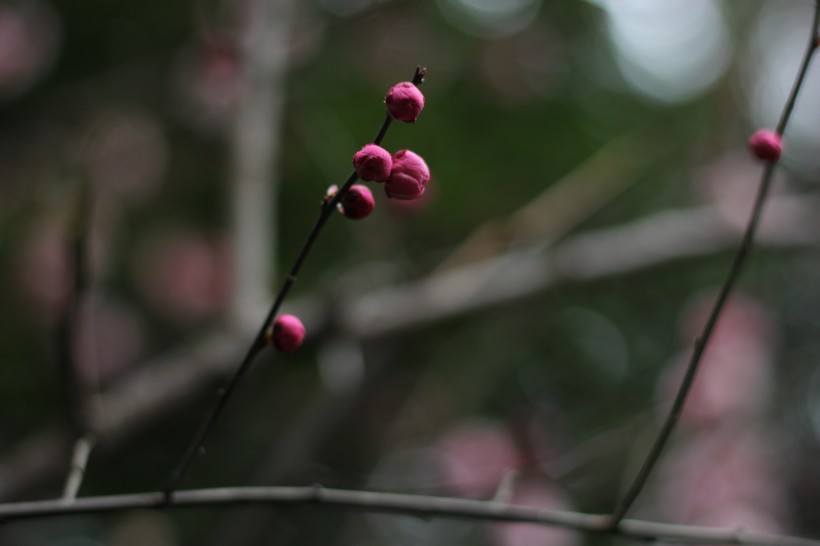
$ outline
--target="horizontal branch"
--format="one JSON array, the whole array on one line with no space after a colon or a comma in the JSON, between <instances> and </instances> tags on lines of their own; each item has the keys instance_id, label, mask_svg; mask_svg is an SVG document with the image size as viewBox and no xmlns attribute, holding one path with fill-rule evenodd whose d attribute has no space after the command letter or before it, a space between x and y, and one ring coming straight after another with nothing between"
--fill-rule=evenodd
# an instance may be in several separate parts
<instances>
[{"instance_id":1,"label":"horizontal branch","mask_svg":"<svg viewBox=\"0 0 820 546\"><path fill-rule=\"evenodd\" d=\"M528 523L561 527L585 532L613 534L641 540L686 543L730 544L756 546L820 546L820 541L790 536L772 535L718 528L652 522L627 519L622 521L618 529L608 528L608 516L515 505L493 500L489 501L433 496L333 489L327 489L320 486L302 487L243 487L175 491L169 501L162 492L80 498L73 501L59 500L0 504L0 518L4 521L50 517L64 515L115 512L133 509L162 509L178 507L249 505L317 505L340 509L348 509L429 518L450 518L513 523Z\"/></svg>"}]
</instances>

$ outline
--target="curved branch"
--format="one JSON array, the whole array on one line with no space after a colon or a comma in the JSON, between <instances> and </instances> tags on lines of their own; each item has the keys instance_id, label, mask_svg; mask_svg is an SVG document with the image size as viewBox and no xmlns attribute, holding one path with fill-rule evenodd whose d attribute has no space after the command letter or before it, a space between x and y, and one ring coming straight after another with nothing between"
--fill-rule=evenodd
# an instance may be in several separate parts
<instances>
[{"instance_id":1,"label":"curved branch","mask_svg":"<svg viewBox=\"0 0 820 546\"><path fill-rule=\"evenodd\" d=\"M703 329L695 342L694 349L682 381L666 419L636 476L611 516L610 525L615 528L628 511L642 490L659 459L677 423L706 348L727 300L735 285L754 243L754 239L773 178L776 162L768 162L762 174L754 204L742 240ZM781 135L787 125L794 107L797 96L803 84L811 60L818 46L817 40L820 23L820 0L815 0L814 14L810 37L793 87L785 105L776 129Z\"/></svg>"}]
</instances>

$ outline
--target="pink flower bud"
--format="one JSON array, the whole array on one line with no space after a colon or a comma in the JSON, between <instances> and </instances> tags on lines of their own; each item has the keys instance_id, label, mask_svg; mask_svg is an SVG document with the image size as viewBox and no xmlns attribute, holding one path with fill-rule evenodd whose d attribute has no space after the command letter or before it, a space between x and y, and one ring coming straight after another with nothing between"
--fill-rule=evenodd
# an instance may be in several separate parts
<instances>
[{"instance_id":1,"label":"pink flower bud","mask_svg":"<svg viewBox=\"0 0 820 546\"><path fill-rule=\"evenodd\" d=\"M385 102L387 110L390 116L395 119L410 123L414 123L420 114L425 102L423 95L416 85L410 82L403 82L395 85L390 89L385 97Z\"/></svg>"},{"instance_id":2,"label":"pink flower bud","mask_svg":"<svg viewBox=\"0 0 820 546\"><path fill-rule=\"evenodd\" d=\"M369 215L375 208L375 202L372 194L369 188L363 185L357 184L352 186L349 190L343 197L339 205L341 211L347 218L354 219L362 219Z\"/></svg>"},{"instance_id":3,"label":"pink flower bud","mask_svg":"<svg viewBox=\"0 0 820 546\"><path fill-rule=\"evenodd\" d=\"M389 177L392 164L392 159L389 152L383 148L375 144L368 144L355 154L353 160L353 164L359 177L365 181L371 181L382 182L386 181Z\"/></svg>"},{"instance_id":4,"label":"pink flower bud","mask_svg":"<svg viewBox=\"0 0 820 546\"><path fill-rule=\"evenodd\" d=\"M761 129L756 132L749 138L748 145L751 152L754 156L762 160L773 162L778 160L782 151L782 140L780 135L773 131L768 129Z\"/></svg>"},{"instance_id":5,"label":"pink flower bud","mask_svg":"<svg viewBox=\"0 0 820 546\"><path fill-rule=\"evenodd\" d=\"M292 352L299 348L303 341L306 333L304 326L299 318L291 314L283 314L276 318L269 333L268 340L277 349L282 352Z\"/></svg>"},{"instance_id":6,"label":"pink flower bud","mask_svg":"<svg viewBox=\"0 0 820 546\"><path fill-rule=\"evenodd\" d=\"M390 176L385 186L387 196L392 199L411 200L421 197L430 178L430 171L424 160L420 156L409 150L399 150L393 156L393 164Z\"/></svg>"}]
</instances>

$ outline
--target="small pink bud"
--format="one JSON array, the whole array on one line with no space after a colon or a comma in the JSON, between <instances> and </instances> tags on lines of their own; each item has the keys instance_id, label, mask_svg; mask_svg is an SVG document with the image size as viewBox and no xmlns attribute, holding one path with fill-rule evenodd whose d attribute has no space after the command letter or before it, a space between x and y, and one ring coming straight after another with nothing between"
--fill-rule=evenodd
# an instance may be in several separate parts
<instances>
[{"instance_id":1,"label":"small pink bud","mask_svg":"<svg viewBox=\"0 0 820 546\"><path fill-rule=\"evenodd\" d=\"M369 215L375 208L375 202L372 194L369 188L363 185L357 184L352 186L349 190L343 197L339 205L341 211L347 218L354 219L362 219Z\"/></svg>"},{"instance_id":2,"label":"small pink bud","mask_svg":"<svg viewBox=\"0 0 820 546\"><path fill-rule=\"evenodd\" d=\"M411 200L421 197L430 178L430 172L428 166L420 156L409 150L399 150L393 156L393 164L390 177L385 186L387 196L392 199Z\"/></svg>"},{"instance_id":3,"label":"small pink bud","mask_svg":"<svg viewBox=\"0 0 820 546\"><path fill-rule=\"evenodd\" d=\"M416 85L410 82L403 82L395 85L390 89L385 97L385 102L388 113L392 118L409 123L414 123L420 114L425 102L423 95Z\"/></svg>"},{"instance_id":4,"label":"small pink bud","mask_svg":"<svg viewBox=\"0 0 820 546\"><path fill-rule=\"evenodd\" d=\"M748 145L751 152L754 156L762 160L773 162L778 160L782 152L782 140L780 135L773 131L768 129L761 129L756 132L749 138Z\"/></svg>"},{"instance_id":5,"label":"small pink bud","mask_svg":"<svg viewBox=\"0 0 820 546\"><path fill-rule=\"evenodd\" d=\"M283 314L276 318L274 322L271 330L269 330L268 342L273 344L275 348L282 352L292 352L299 348L303 341L306 333L304 326L299 318L291 314Z\"/></svg>"},{"instance_id":6,"label":"small pink bud","mask_svg":"<svg viewBox=\"0 0 820 546\"><path fill-rule=\"evenodd\" d=\"M383 182L388 179L392 165L392 160L389 152L383 148L375 144L368 144L355 154L353 160L353 164L359 177L365 181L372 181Z\"/></svg>"}]
</instances>

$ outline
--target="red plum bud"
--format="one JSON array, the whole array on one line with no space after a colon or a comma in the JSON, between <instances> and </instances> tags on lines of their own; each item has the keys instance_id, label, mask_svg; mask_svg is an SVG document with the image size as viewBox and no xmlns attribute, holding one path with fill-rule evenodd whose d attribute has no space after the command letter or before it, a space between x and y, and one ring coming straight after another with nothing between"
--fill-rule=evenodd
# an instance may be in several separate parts
<instances>
[{"instance_id":1,"label":"red plum bud","mask_svg":"<svg viewBox=\"0 0 820 546\"><path fill-rule=\"evenodd\" d=\"M362 219L369 215L375 208L375 202L372 194L369 188L363 185L357 184L351 187L341 200L340 205L340 210L347 218L354 219Z\"/></svg>"},{"instance_id":2,"label":"red plum bud","mask_svg":"<svg viewBox=\"0 0 820 546\"><path fill-rule=\"evenodd\" d=\"M756 132L749 138L748 145L751 152L754 156L762 160L773 162L778 160L782 151L782 140L779 134L771 130L765 129L761 129Z\"/></svg>"},{"instance_id":3,"label":"red plum bud","mask_svg":"<svg viewBox=\"0 0 820 546\"><path fill-rule=\"evenodd\" d=\"M393 156L393 164L390 177L385 186L386 193L389 198L403 200L412 200L421 197L430 178L430 172L428 166L420 156L409 150L399 150Z\"/></svg>"},{"instance_id":4,"label":"red plum bud","mask_svg":"<svg viewBox=\"0 0 820 546\"><path fill-rule=\"evenodd\" d=\"M425 102L423 95L416 85L410 82L403 82L395 85L390 89L385 97L385 102L388 113L392 118L409 123L414 123L420 114Z\"/></svg>"},{"instance_id":5,"label":"red plum bud","mask_svg":"<svg viewBox=\"0 0 820 546\"><path fill-rule=\"evenodd\" d=\"M368 144L355 154L353 160L353 164L359 177L365 181L371 181L382 182L386 181L389 177L392 164L392 159L390 153L383 148L375 144Z\"/></svg>"},{"instance_id":6,"label":"red plum bud","mask_svg":"<svg viewBox=\"0 0 820 546\"><path fill-rule=\"evenodd\" d=\"M276 318L269 335L269 340L275 348L282 352L290 352L294 351L300 347L304 339L306 331L304 326L299 318L291 314L283 314Z\"/></svg>"}]
</instances>

